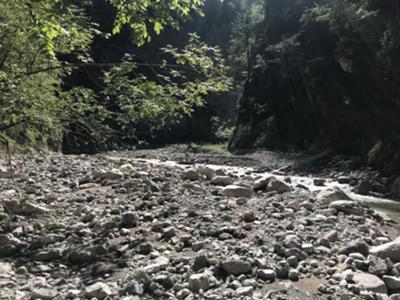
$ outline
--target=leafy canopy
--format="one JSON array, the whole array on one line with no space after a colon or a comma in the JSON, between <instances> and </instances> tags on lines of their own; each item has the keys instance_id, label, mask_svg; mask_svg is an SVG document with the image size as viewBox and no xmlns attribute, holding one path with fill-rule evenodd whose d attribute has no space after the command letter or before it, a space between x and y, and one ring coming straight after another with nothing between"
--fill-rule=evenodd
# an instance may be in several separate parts
<instances>
[{"instance_id":1,"label":"leafy canopy","mask_svg":"<svg viewBox=\"0 0 400 300\"><path fill-rule=\"evenodd\" d=\"M133 57L127 57L123 62L104 67L104 89L100 94L89 89L78 86L65 88L64 79L78 66L96 64L90 56L91 43L95 37L105 37L108 33L100 32L87 14L87 7L93 4L91 0L82 1L72 0L0 0L0 129L7 129L7 134L17 142L29 141L42 143L57 142L72 128L77 139L89 140L94 139L104 144L113 133L109 124L125 127L132 126L142 120L156 118L163 120L169 117L177 118L183 114L190 114L195 106L203 105L205 96L209 93L226 91L229 87L229 80L225 74L224 62L218 49L204 44L195 36L191 37L187 46L181 50L171 47L163 48L164 62L139 66ZM180 20L189 18L193 11L201 12L203 0L105 0L116 8L117 12L113 34L118 34L125 25L131 28L133 40L138 45L148 42L152 33L158 34L167 26L178 28ZM150 78L149 71L143 72L144 68L155 74Z\"/></svg>"}]
</instances>

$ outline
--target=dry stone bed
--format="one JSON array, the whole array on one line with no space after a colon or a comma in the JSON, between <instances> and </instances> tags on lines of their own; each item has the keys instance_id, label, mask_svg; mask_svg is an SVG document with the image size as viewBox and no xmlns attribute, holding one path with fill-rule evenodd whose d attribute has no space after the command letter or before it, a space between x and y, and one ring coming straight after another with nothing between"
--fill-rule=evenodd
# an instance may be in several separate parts
<instances>
[{"instance_id":1,"label":"dry stone bed","mask_svg":"<svg viewBox=\"0 0 400 300\"><path fill-rule=\"evenodd\" d=\"M94 156L65 156L53 154L49 155L26 155L15 160L17 175L15 184L8 178L0 179L0 299L207 299L211 300L234 299L400 299L400 241L385 232L386 226L392 226L390 220L357 202L340 190L323 188L322 180L315 181L313 186L299 186L289 177L270 176L206 166L188 166L164 165L122 157Z\"/></svg>"}]
</instances>

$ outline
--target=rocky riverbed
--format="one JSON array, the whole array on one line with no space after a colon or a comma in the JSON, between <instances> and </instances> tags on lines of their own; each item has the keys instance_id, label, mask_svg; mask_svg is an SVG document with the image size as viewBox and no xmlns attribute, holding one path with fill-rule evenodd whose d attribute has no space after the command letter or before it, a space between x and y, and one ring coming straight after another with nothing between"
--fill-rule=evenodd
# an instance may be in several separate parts
<instances>
[{"instance_id":1,"label":"rocky riverbed","mask_svg":"<svg viewBox=\"0 0 400 300\"><path fill-rule=\"evenodd\" d=\"M201 164L181 164L165 161L135 158L122 153L91 156L66 156L55 154L19 156L15 160L16 180L10 179L5 169L0 176L0 216L0 299L214 299L343 299L400 299L400 235L393 221L386 215L372 210L349 191L350 178L343 175L335 179L314 178L309 180L285 172L282 161L272 164L268 174L247 166L236 167ZM2 169L7 168L4 160Z\"/></svg>"}]
</instances>

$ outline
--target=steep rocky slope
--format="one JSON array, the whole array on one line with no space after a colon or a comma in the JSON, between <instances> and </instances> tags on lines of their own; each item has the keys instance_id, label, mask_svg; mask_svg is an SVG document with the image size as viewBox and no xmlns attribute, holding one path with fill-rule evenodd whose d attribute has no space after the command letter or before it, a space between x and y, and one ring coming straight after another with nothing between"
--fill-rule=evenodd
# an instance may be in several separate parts
<instances>
[{"instance_id":1,"label":"steep rocky slope","mask_svg":"<svg viewBox=\"0 0 400 300\"><path fill-rule=\"evenodd\" d=\"M237 128L231 144L232 148L250 148L254 147L283 148L294 146L302 148L317 144L344 153L362 155L364 161L392 173L400 169L400 117L400 22L398 1L358 1L337 0L333 1L313 0L266 0L266 20L260 28L258 38L258 50L253 54L257 65L246 87L245 95L240 103L237 121Z\"/></svg>"}]
</instances>

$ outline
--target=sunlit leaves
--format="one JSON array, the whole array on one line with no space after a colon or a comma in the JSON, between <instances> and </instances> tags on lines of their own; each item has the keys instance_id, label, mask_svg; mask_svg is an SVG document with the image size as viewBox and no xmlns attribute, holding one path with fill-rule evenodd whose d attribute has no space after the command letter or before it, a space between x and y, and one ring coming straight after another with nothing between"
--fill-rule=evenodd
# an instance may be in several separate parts
<instances>
[{"instance_id":1,"label":"sunlit leaves","mask_svg":"<svg viewBox=\"0 0 400 300\"><path fill-rule=\"evenodd\" d=\"M200 41L196 35L191 35L185 48L179 50L171 46L166 47L163 51L165 59L161 64L140 66L150 68L155 76L146 76L138 73L138 66L129 58L121 65L115 67L109 72L105 73L105 81L108 87L104 92L110 102L118 106L117 120L122 125L131 124L130 128L133 134L133 124L150 119L158 119L157 127L161 126L166 118L178 118L192 113L194 108L204 105L205 97L210 93L219 93L229 91L231 82L227 76L223 58L219 49L215 47L211 47Z\"/></svg>"},{"instance_id":2,"label":"sunlit leaves","mask_svg":"<svg viewBox=\"0 0 400 300\"><path fill-rule=\"evenodd\" d=\"M179 29L179 20L185 19L189 18L192 11L200 12L200 10L203 5L204 0L137 0L133 1L127 0L108 0L109 3L116 7L118 11L114 26L113 33L115 34L119 33L124 26L128 26L134 31L134 39L137 45L142 45L150 40L152 32L159 34L168 25Z\"/></svg>"}]
</instances>

